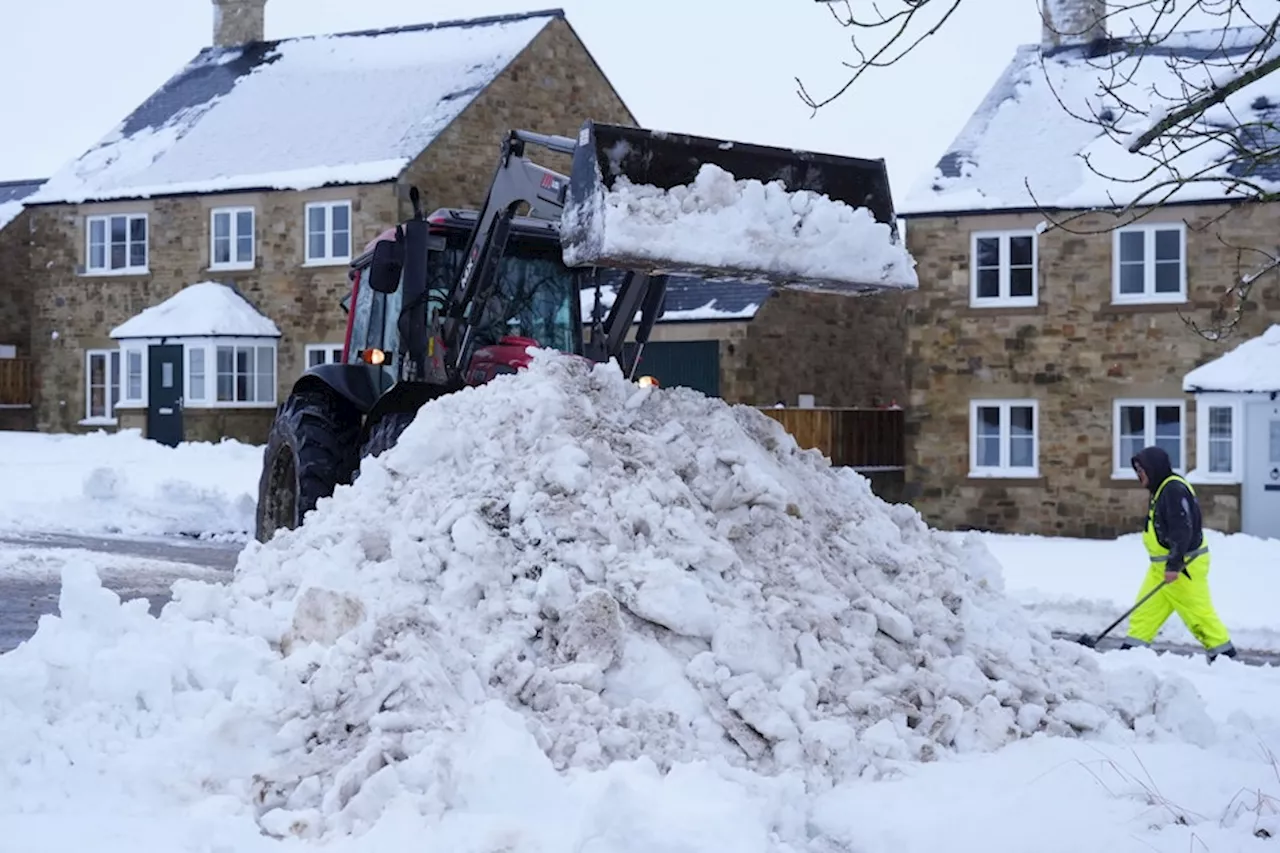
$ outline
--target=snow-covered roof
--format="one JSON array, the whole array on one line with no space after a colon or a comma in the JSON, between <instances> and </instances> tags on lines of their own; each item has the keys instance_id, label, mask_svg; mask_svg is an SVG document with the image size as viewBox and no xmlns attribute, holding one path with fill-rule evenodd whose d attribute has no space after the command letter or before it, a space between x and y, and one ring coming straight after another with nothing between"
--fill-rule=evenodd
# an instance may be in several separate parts
<instances>
[{"instance_id":1,"label":"snow-covered roof","mask_svg":"<svg viewBox=\"0 0 1280 853\"><path fill-rule=\"evenodd\" d=\"M772 290L770 284L729 280L705 280L690 276L674 275L668 277L664 313L658 323L699 321L706 322L751 320ZM584 323L590 324L595 300L595 288L587 285L580 293L581 310ZM607 312L616 297L616 288L603 283L600 289L603 308Z\"/></svg>"},{"instance_id":2,"label":"snow-covered roof","mask_svg":"<svg viewBox=\"0 0 1280 853\"><path fill-rule=\"evenodd\" d=\"M1089 59L1087 45L1045 50L1038 44L1019 46L1015 56L933 170L913 186L899 212L903 216L976 211L1047 208L1063 210L1127 204L1171 177L1149 154L1127 152L1127 135L1144 130L1171 105L1178 106L1185 81L1196 83L1225 75L1227 61L1244 62L1244 56L1262 39L1263 28L1236 27L1217 30L1172 32L1157 45L1137 47L1118 39L1113 52ZM1274 121L1280 114L1280 75L1271 74L1249 84L1206 112L1203 119L1218 128L1235 129L1246 123ZM1204 142L1170 161L1182 176L1202 173L1217 179L1243 175L1242 164L1219 165L1226 159L1240 156L1229 147L1230 134L1223 141ZM1166 199L1167 187L1156 191L1149 201L1210 201L1236 197L1220 179L1187 183ZM1250 178L1269 189L1280 189L1280 167L1270 163L1255 170ZM1091 118L1110 108L1119 123L1109 134ZM1113 96L1102 98L1102 83L1109 81L1130 108L1122 108ZM1252 124L1247 133L1258 133L1260 125Z\"/></svg>"},{"instance_id":3,"label":"snow-covered roof","mask_svg":"<svg viewBox=\"0 0 1280 853\"><path fill-rule=\"evenodd\" d=\"M19 215L25 207L24 201L40 187L43 181L39 180L0 181L0 230L5 227Z\"/></svg>"},{"instance_id":4,"label":"snow-covered roof","mask_svg":"<svg viewBox=\"0 0 1280 853\"><path fill-rule=\"evenodd\" d=\"M280 337L281 333L275 323L262 314L234 289L220 282L206 281L189 285L167 299L147 309L111 330L110 337L114 339L211 337Z\"/></svg>"},{"instance_id":5,"label":"snow-covered roof","mask_svg":"<svg viewBox=\"0 0 1280 853\"><path fill-rule=\"evenodd\" d=\"M561 11L555 10L260 43L230 48L207 47L100 142L56 173L30 201L37 204L251 189L305 189L334 184L390 182L452 122Z\"/></svg>"},{"instance_id":6,"label":"snow-covered roof","mask_svg":"<svg viewBox=\"0 0 1280 853\"><path fill-rule=\"evenodd\" d=\"M1190 393L1209 392L1231 392L1240 393L1280 391L1280 323L1269 327L1265 333L1242 343L1227 353L1187 373L1183 381L1183 390Z\"/></svg>"}]
</instances>

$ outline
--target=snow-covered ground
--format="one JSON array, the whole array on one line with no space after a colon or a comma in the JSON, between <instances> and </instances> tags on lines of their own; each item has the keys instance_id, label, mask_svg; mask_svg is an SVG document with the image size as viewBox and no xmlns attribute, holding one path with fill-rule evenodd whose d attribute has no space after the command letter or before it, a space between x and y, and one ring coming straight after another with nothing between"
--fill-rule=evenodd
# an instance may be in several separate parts
<instances>
[{"instance_id":1,"label":"snow-covered ground","mask_svg":"<svg viewBox=\"0 0 1280 853\"><path fill-rule=\"evenodd\" d=\"M1101 654L1050 638L1038 620L1060 618L1046 605L1075 596L1097 607L1096 631L1128 605L1144 566L1138 542L1086 543L938 533L873 497L863 479L800 454L774 421L679 389L638 389L604 367L584 372L565 359L538 359L531 371L431 403L392 449L294 532L246 548L232 582L180 581L160 618L101 589L93 564L66 560L59 619L45 619L32 641L0 658L0 822L10 848L32 853L85 849L195 851L438 849L514 853L965 851L1157 851L1270 849L1256 831L1279 832L1280 669L1133 652ZM1275 558L1274 543L1215 538L1215 588L1227 624L1263 631L1270 586L1257 567ZM210 460L209 477L175 489L199 494L222 466ZM250 486L218 479L223 497ZM210 458L240 450L204 447Z\"/></svg>"},{"instance_id":2,"label":"snow-covered ground","mask_svg":"<svg viewBox=\"0 0 1280 853\"><path fill-rule=\"evenodd\" d=\"M137 430L116 433L98 432L79 436L0 431L0 469L4 486L0 491L0 534L32 531L141 536L195 536L208 539L244 540L252 535L258 478L261 467L261 448L229 441L216 444L188 443L172 449L143 439Z\"/></svg>"}]
</instances>

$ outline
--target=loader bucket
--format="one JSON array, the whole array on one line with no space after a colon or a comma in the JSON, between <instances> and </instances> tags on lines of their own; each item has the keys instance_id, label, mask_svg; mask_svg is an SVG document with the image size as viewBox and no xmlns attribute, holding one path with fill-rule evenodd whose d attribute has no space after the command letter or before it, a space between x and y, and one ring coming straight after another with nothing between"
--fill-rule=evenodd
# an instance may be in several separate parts
<instances>
[{"instance_id":1,"label":"loader bucket","mask_svg":"<svg viewBox=\"0 0 1280 853\"><path fill-rule=\"evenodd\" d=\"M885 161L793 150L587 121L579 131L560 231L564 260L568 266L613 267L651 274L684 274L702 278L768 282L777 287L851 294L917 287L914 262L898 240Z\"/></svg>"}]
</instances>

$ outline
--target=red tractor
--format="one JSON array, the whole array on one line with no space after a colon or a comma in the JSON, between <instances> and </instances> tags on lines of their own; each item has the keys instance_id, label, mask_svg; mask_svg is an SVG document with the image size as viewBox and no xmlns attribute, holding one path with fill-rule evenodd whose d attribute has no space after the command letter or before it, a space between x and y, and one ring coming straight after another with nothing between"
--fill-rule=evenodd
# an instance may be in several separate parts
<instances>
[{"instance_id":1,"label":"red tractor","mask_svg":"<svg viewBox=\"0 0 1280 853\"><path fill-rule=\"evenodd\" d=\"M296 528L318 501L357 476L360 460L391 447L425 402L529 365L529 346L549 347L597 361L615 359L632 378L639 356L662 309L668 274L686 273L703 278L751 278L789 287L764 270L710 269L673 258L661 265L605 256L593 249L587 222L562 229L561 214L569 203L580 204L624 174L634 183L666 188L693 182L702 163L716 163L739 179L780 180L788 190L808 189L871 211L877 221L893 226L893 213L884 161L838 157L585 121L577 140L516 130L503 139L497 171L479 212L444 208L424 216L416 188L411 191L413 217L377 237L351 265L352 292L343 300L348 322L342 362L311 367L297 380L277 412L266 445L258 496L256 537L265 543L279 528ZM523 153L529 143L573 157L571 178L530 162ZM805 283L845 292L865 292L878 286L850 278ZM580 293L590 286L596 295L589 339L585 338ZM612 287L617 295L606 317L601 310L601 288ZM626 343L638 312L634 351L628 360ZM581 265L567 266L563 254L570 245Z\"/></svg>"}]
</instances>

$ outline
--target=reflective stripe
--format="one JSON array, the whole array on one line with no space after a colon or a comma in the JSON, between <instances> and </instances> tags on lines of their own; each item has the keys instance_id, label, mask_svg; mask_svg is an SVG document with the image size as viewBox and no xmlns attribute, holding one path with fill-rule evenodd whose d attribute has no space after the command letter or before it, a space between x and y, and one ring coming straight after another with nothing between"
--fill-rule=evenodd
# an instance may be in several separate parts
<instances>
[{"instance_id":1,"label":"reflective stripe","mask_svg":"<svg viewBox=\"0 0 1280 853\"><path fill-rule=\"evenodd\" d=\"M1186 553L1183 558L1188 561L1203 555L1208 554L1209 550L1206 545ZM1166 555L1154 555L1150 557L1151 563L1162 563L1168 561L1169 557L1166 553Z\"/></svg>"}]
</instances>

